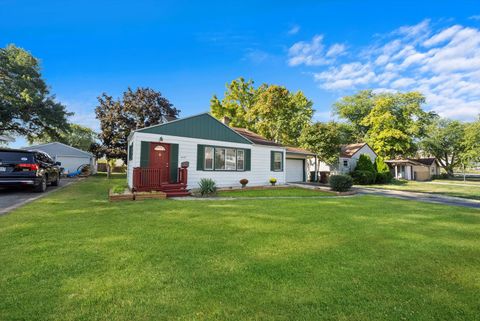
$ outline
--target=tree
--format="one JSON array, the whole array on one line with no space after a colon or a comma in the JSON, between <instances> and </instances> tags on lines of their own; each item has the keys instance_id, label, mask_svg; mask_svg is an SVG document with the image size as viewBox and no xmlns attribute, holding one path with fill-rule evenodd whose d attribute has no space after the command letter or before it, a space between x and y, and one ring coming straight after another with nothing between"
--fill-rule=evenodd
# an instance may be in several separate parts
<instances>
[{"instance_id":1,"label":"tree","mask_svg":"<svg viewBox=\"0 0 480 321\"><path fill-rule=\"evenodd\" d=\"M475 121L466 125L465 129L465 133L464 140L463 144L465 148L465 153L464 158L470 162L480 162L480 115L479 118Z\"/></svg>"},{"instance_id":2,"label":"tree","mask_svg":"<svg viewBox=\"0 0 480 321\"><path fill-rule=\"evenodd\" d=\"M468 150L465 144L465 125L458 121L443 119L438 119L427 128L427 137L420 143L424 151L434 156L445 170L449 176L453 176L454 168L460 165L465 156L465 154Z\"/></svg>"},{"instance_id":3,"label":"tree","mask_svg":"<svg viewBox=\"0 0 480 321\"><path fill-rule=\"evenodd\" d=\"M425 136L426 127L437 117L435 113L423 111L421 106L425 101L424 96L418 92L396 93L382 93L376 94L371 91L362 91L356 95L344 97L341 101L335 104L336 112L339 116L347 119L355 129L355 136L359 139L368 142L379 156L394 158L399 155L404 156L409 156L415 154L418 141Z\"/></svg>"},{"instance_id":4,"label":"tree","mask_svg":"<svg viewBox=\"0 0 480 321\"><path fill-rule=\"evenodd\" d=\"M160 93L148 88L139 88L133 91L130 88L124 93L122 99L116 100L111 96L104 93L98 98L99 105L95 108L96 117L100 122L100 127L101 131L99 135L100 144L92 146L92 151L97 155L104 155L108 161L114 159L122 159L125 163L127 160L127 145L128 137L133 130L139 129L161 123L177 117L180 111L177 109L165 98Z\"/></svg>"},{"instance_id":5,"label":"tree","mask_svg":"<svg viewBox=\"0 0 480 321\"><path fill-rule=\"evenodd\" d=\"M284 87L280 86L263 84L257 88L253 87L254 82L252 80L246 81L241 77L228 85L223 99L221 101L215 94L211 100L211 112L216 118L220 119L226 116L230 119L230 125L237 127L244 127L277 142L285 144L297 144L299 136L304 128L310 123L313 112L313 103L300 91L293 93Z\"/></svg>"},{"instance_id":6,"label":"tree","mask_svg":"<svg viewBox=\"0 0 480 321\"><path fill-rule=\"evenodd\" d=\"M65 131L68 127L67 117L73 114L67 112L65 106L55 101L55 97L51 95L45 82L42 78L40 71L39 61L28 52L13 45L9 45L5 48L0 48L0 134L20 135L25 136L29 139L46 135L53 137L60 131Z\"/></svg>"},{"instance_id":7,"label":"tree","mask_svg":"<svg viewBox=\"0 0 480 321\"><path fill-rule=\"evenodd\" d=\"M222 98L221 102L215 94L210 101L210 108L213 116L220 119L226 116L230 119L230 124L235 127L239 127L253 129L253 124L252 124L246 120L246 115L256 102L258 94L266 85L262 85L258 90L254 86L254 81L250 80L246 81L241 77L226 85L226 89L223 100Z\"/></svg>"},{"instance_id":8,"label":"tree","mask_svg":"<svg viewBox=\"0 0 480 321\"><path fill-rule=\"evenodd\" d=\"M353 130L349 125L340 123L332 122L325 123L317 122L308 126L303 130L299 140L300 146L317 154L320 160L330 165L337 164L338 162L341 145L352 143L351 138L351 133Z\"/></svg>"},{"instance_id":9,"label":"tree","mask_svg":"<svg viewBox=\"0 0 480 321\"><path fill-rule=\"evenodd\" d=\"M246 118L253 126L256 132L265 137L276 142L288 145L297 145L298 141L303 129L308 126L313 115L312 102L306 98L301 91L292 94L284 87L275 85L271 85L260 93L256 102L246 114Z\"/></svg>"},{"instance_id":10,"label":"tree","mask_svg":"<svg viewBox=\"0 0 480 321\"><path fill-rule=\"evenodd\" d=\"M96 143L97 135L92 129L76 124L70 124L66 131L57 133L53 138L47 135L40 137L35 138L29 141L31 143L46 143L50 142L57 141L76 148L86 151L90 151L92 144Z\"/></svg>"}]
</instances>

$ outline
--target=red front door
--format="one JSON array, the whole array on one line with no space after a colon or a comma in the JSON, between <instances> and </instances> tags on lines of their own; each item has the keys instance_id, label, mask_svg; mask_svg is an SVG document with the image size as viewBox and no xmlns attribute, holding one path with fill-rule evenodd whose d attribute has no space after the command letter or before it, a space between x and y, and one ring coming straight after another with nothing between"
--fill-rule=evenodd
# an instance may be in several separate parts
<instances>
[{"instance_id":1,"label":"red front door","mask_svg":"<svg viewBox=\"0 0 480 321\"><path fill-rule=\"evenodd\" d=\"M160 169L160 180L162 184L169 183L170 179L170 145L163 143L150 143L150 157L149 168L156 168Z\"/></svg>"}]
</instances>

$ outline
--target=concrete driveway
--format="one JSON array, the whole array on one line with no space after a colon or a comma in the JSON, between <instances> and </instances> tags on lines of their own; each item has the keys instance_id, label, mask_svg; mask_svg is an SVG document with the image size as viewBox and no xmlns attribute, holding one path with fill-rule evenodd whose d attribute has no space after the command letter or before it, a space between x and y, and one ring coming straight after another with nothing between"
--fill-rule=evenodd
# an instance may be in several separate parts
<instances>
[{"instance_id":1,"label":"concrete driveway","mask_svg":"<svg viewBox=\"0 0 480 321\"><path fill-rule=\"evenodd\" d=\"M54 191L66 186L78 180L74 178L65 178L60 180L60 186L48 186L46 193L37 193L33 192L31 188L0 188L0 216L7 213L18 207L49 194Z\"/></svg>"}]
</instances>

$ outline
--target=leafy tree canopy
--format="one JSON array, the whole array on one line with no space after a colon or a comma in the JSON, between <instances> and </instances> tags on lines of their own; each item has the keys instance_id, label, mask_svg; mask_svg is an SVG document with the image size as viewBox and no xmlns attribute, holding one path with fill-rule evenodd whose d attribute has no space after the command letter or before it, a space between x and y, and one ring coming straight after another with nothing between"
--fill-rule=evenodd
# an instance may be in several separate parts
<instances>
[{"instance_id":1,"label":"leafy tree canopy","mask_svg":"<svg viewBox=\"0 0 480 321\"><path fill-rule=\"evenodd\" d=\"M180 111L173 106L161 93L148 88L138 88L133 92L129 87L121 99L116 100L111 96L104 93L98 98L98 105L95 110L97 119L100 121L100 127L101 131L99 135L100 144L92 146L92 151L98 156L104 156L108 159L118 158L127 161L127 140L130 133L134 130L139 129L157 124L178 116Z\"/></svg>"},{"instance_id":2,"label":"leafy tree canopy","mask_svg":"<svg viewBox=\"0 0 480 321\"><path fill-rule=\"evenodd\" d=\"M76 148L86 151L91 151L92 144L96 143L97 138L97 134L91 129L77 124L70 124L67 130L59 133L53 137L44 136L31 140L30 143L45 143L57 141Z\"/></svg>"},{"instance_id":3,"label":"leafy tree canopy","mask_svg":"<svg viewBox=\"0 0 480 321\"><path fill-rule=\"evenodd\" d=\"M320 122L316 122L303 130L299 140L300 145L304 148L317 154L320 160L330 165L337 164L341 145L353 143L351 140L353 128L348 124L332 122L324 123Z\"/></svg>"},{"instance_id":4,"label":"leafy tree canopy","mask_svg":"<svg viewBox=\"0 0 480 321\"><path fill-rule=\"evenodd\" d=\"M67 117L72 114L67 112L65 106L55 101L55 97L51 95L45 82L42 78L40 71L39 61L28 52L13 45L9 45L5 48L0 48L0 134L5 134L26 136L30 140L43 135L54 136L60 131L64 131L68 129Z\"/></svg>"},{"instance_id":5,"label":"leafy tree canopy","mask_svg":"<svg viewBox=\"0 0 480 321\"><path fill-rule=\"evenodd\" d=\"M471 162L480 162L480 115L479 118L474 122L467 124L465 128L465 133L463 145L464 145L465 151L464 155L462 156L464 160L467 164Z\"/></svg>"},{"instance_id":6,"label":"leafy tree canopy","mask_svg":"<svg viewBox=\"0 0 480 321\"><path fill-rule=\"evenodd\" d=\"M465 129L466 125L458 121L446 119L438 119L427 128L427 137L421 142L421 146L425 152L434 156L449 175L453 175L453 171L461 162L468 150L465 144Z\"/></svg>"},{"instance_id":7,"label":"leafy tree canopy","mask_svg":"<svg viewBox=\"0 0 480 321\"><path fill-rule=\"evenodd\" d=\"M362 91L352 96L348 96L343 98L338 102L334 106L336 112L339 116L348 120L355 129L355 136L358 140L367 141L378 155L391 158L398 156L409 156L414 155L417 150L417 144L419 140L425 136L426 127L437 117L435 113L423 111L421 107L425 100L424 96L418 92L396 93L374 93L370 90Z\"/></svg>"},{"instance_id":8,"label":"leafy tree canopy","mask_svg":"<svg viewBox=\"0 0 480 321\"><path fill-rule=\"evenodd\" d=\"M225 116L229 117L232 126L240 127L244 127L277 142L288 145L297 145L299 136L304 128L309 125L313 114L313 103L300 91L293 93L284 87L280 86L263 84L256 89L252 80L245 81L242 77L228 84L224 97L221 102L216 95L211 100L211 111L214 116L220 119Z\"/></svg>"}]
</instances>

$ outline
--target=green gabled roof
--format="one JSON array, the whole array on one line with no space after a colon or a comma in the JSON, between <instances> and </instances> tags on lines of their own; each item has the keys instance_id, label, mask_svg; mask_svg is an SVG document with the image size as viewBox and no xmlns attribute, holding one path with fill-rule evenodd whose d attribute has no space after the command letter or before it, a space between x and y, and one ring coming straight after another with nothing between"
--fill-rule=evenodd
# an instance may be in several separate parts
<instances>
[{"instance_id":1,"label":"green gabled roof","mask_svg":"<svg viewBox=\"0 0 480 321\"><path fill-rule=\"evenodd\" d=\"M252 144L252 142L236 132L212 116L208 113L204 113L198 115L192 116L153 126L137 130L136 132L185 137L230 142L248 144Z\"/></svg>"}]
</instances>

